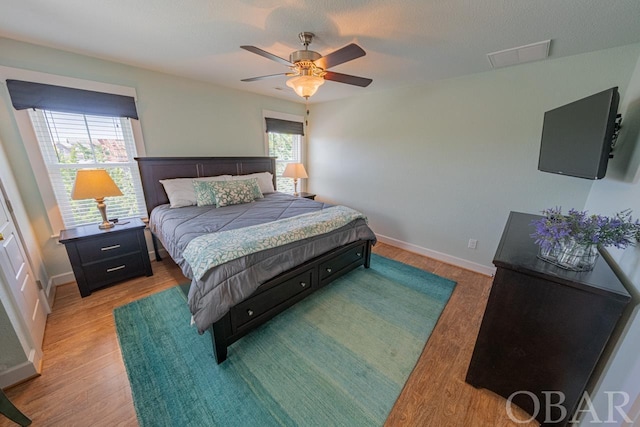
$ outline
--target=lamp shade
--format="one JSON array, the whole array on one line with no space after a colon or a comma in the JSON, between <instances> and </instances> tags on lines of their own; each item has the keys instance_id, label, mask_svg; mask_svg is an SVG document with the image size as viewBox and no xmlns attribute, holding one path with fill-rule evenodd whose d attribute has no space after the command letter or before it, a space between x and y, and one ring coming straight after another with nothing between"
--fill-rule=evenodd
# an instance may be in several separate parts
<instances>
[{"instance_id":1,"label":"lamp shade","mask_svg":"<svg viewBox=\"0 0 640 427\"><path fill-rule=\"evenodd\" d=\"M122 193L105 169L78 169L71 195L71 198L75 200L88 199L101 199L112 196L122 196Z\"/></svg>"},{"instance_id":2,"label":"lamp shade","mask_svg":"<svg viewBox=\"0 0 640 427\"><path fill-rule=\"evenodd\" d=\"M318 76L308 75L303 75L299 76L293 77L287 80L286 85L292 88L298 95L302 97L307 98L315 94L317 90L324 82L324 78Z\"/></svg>"},{"instance_id":3,"label":"lamp shade","mask_svg":"<svg viewBox=\"0 0 640 427\"><path fill-rule=\"evenodd\" d=\"M304 165L301 163L290 163L287 164L283 173L282 177L294 178L295 179L304 178L308 178Z\"/></svg>"}]
</instances>

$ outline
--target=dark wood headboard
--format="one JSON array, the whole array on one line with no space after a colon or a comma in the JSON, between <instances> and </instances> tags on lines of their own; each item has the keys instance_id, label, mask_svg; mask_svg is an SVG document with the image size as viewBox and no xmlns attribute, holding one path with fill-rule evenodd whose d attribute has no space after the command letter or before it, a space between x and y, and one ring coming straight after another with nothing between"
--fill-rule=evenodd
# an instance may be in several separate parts
<instances>
[{"instance_id":1,"label":"dark wood headboard","mask_svg":"<svg viewBox=\"0 0 640 427\"><path fill-rule=\"evenodd\" d=\"M159 180L173 178L193 178L226 174L235 175L242 175L266 171L273 174L274 189L276 185L275 158L271 157L138 157L136 159L140 172L147 210L149 214L156 206L169 203L168 198Z\"/></svg>"}]
</instances>

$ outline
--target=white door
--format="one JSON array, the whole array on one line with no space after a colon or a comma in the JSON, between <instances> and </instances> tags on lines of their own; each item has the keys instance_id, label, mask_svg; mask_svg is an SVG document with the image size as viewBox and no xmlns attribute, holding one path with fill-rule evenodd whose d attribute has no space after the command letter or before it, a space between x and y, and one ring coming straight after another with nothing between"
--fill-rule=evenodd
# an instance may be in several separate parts
<instances>
[{"instance_id":1,"label":"white door","mask_svg":"<svg viewBox=\"0 0 640 427\"><path fill-rule=\"evenodd\" d=\"M0 272L9 286L33 341L37 348L41 349L47 315L45 306L40 300L39 289L34 275L29 264L24 248L18 234L3 192L0 187Z\"/></svg>"}]
</instances>

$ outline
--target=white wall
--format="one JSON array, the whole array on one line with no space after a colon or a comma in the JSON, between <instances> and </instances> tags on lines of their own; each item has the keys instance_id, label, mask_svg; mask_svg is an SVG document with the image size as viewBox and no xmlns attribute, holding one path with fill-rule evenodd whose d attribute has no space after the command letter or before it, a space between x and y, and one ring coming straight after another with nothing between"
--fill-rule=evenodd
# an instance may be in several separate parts
<instances>
[{"instance_id":1,"label":"white wall","mask_svg":"<svg viewBox=\"0 0 640 427\"><path fill-rule=\"evenodd\" d=\"M299 115L304 115L304 105L226 88L93 58L6 39L0 37L0 65L136 88L137 103L147 156L189 156L264 155L264 137L261 111L270 110ZM39 247L50 277L69 274L71 269L64 247L51 237L59 232L51 227L29 163L22 139L18 131L6 86L2 82L0 89L0 140L14 175Z\"/></svg>"},{"instance_id":2,"label":"white wall","mask_svg":"<svg viewBox=\"0 0 640 427\"><path fill-rule=\"evenodd\" d=\"M422 252L441 253L490 267L509 210L538 213L543 208L556 206L588 210L606 215L631 207L640 217L640 44L571 57L534 63L397 91L312 106L310 120L309 163L309 189L325 199L353 206L366 213L375 232L406 243ZM543 112L613 86L619 86L622 96L623 128L605 180L595 182L536 171ZM626 391L631 399L625 410L636 415L640 412L638 343L640 339L640 317L638 306L640 286L640 249L632 248L622 252L611 252L613 259L627 278L626 284L635 297L619 328L599 370L594 392L594 407L602 420L609 416L606 391ZM479 239L478 249L474 251L466 247L469 238ZM587 425L594 418L588 415L581 425Z\"/></svg>"},{"instance_id":3,"label":"white wall","mask_svg":"<svg viewBox=\"0 0 640 427\"><path fill-rule=\"evenodd\" d=\"M624 409L632 418L640 416L640 332L640 248L632 247L623 251L614 249L608 251L615 262L627 288L632 295L632 301L607 351L607 362L593 392L593 404L596 412L586 413L581 425L589 425L596 417L602 420L608 418L609 408L608 392L625 391L629 397L629 403ZM633 209L635 219L640 217L640 185L638 181L640 141L640 59L639 58L627 90L622 100L620 111L623 116L623 125L613 159L609 165L609 170L605 179L595 183L586 203L586 209L593 213L611 215L624 209ZM617 411L613 411L611 420L615 421L606 425L619 426L625 425L622 415ZM622 395L615 395L615 403L623 403Z\"/></svg>"},{"instance_id":4,"label":"white wall","mask_svg":"<svg viewBox=\"0 0 640 427\"><path fill-rule=\"evenodd\" d=\"M638 165L640 161L640 44L571 57L529 64L407 89L312 106L310 118L309 165L309 189L324 199L353 206L366 213L375 232L426 250L433 251L490 266L499 239L509 210L537 213L546 207L586 209L606 215L630 207L640 216L640 190ZM623 96L621 104L624 120L616 155L604 180L592 181L537 172L537 161L544 111L618 85ZM614 349L606 354L594 395L594 405L603 420L608 416L606 391L627 391L639 412L640 367L637 344L640 340L640 317L637 306L631 306L617 332ZM640 249L633 248L611 255L627 277L627 285L637 298L640 282ZM466 247L469 238L479 239L478 249L474 251Z\"/></svg>"},{"instance_id":5,"label":"white wall","mask_svg":"<svg viewBox=\"0 0 640 427\"><path fill-rule=\"evenodd\" d=\"M312 105L309 120L309 189L323 199L348 205L363 211L368 216L374 232L420 248L451 256L489 268L509 212L513 210L534 213L548 207L583 208L594 181L539 172L537 166L543 115L545 111L613 86L618 86L624 94L640 52L640 44L570 57L533 63L471 76L435 82L431 84L358 97L346 100ZM467 249L469 238L478 239L477 250Z\"/></svg>"}]
</instances>

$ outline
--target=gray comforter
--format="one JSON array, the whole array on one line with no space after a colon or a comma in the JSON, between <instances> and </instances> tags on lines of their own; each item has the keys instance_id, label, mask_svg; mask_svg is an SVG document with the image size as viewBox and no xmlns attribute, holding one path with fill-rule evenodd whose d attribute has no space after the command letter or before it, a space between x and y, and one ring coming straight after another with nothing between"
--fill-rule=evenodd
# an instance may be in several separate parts
<instances>
[{"instance_id":1,"label":"gray comforter","mask_svg":"<svg viewBox=\"0 0 640 427\"><path fill-rule=\"evenodd\" d=\"M158 206L152 212L150 218L150 230L156 235L186 276L192 279L188 300L190 309L195 323L201 333L227 313L230 308L248 297L263 283L279 274L335 248L357 240L375 240L375 236L364 220L359 219L335 231L245 256L210 269L200 280L194 280L189 264L182 258L182 253L191 240L203 234L228 230L274 221L326 208L330 205L281 193L272 193L251 203L217 208L192 206L172 209L167 205Z\"/></svg>"}]
</instances>

